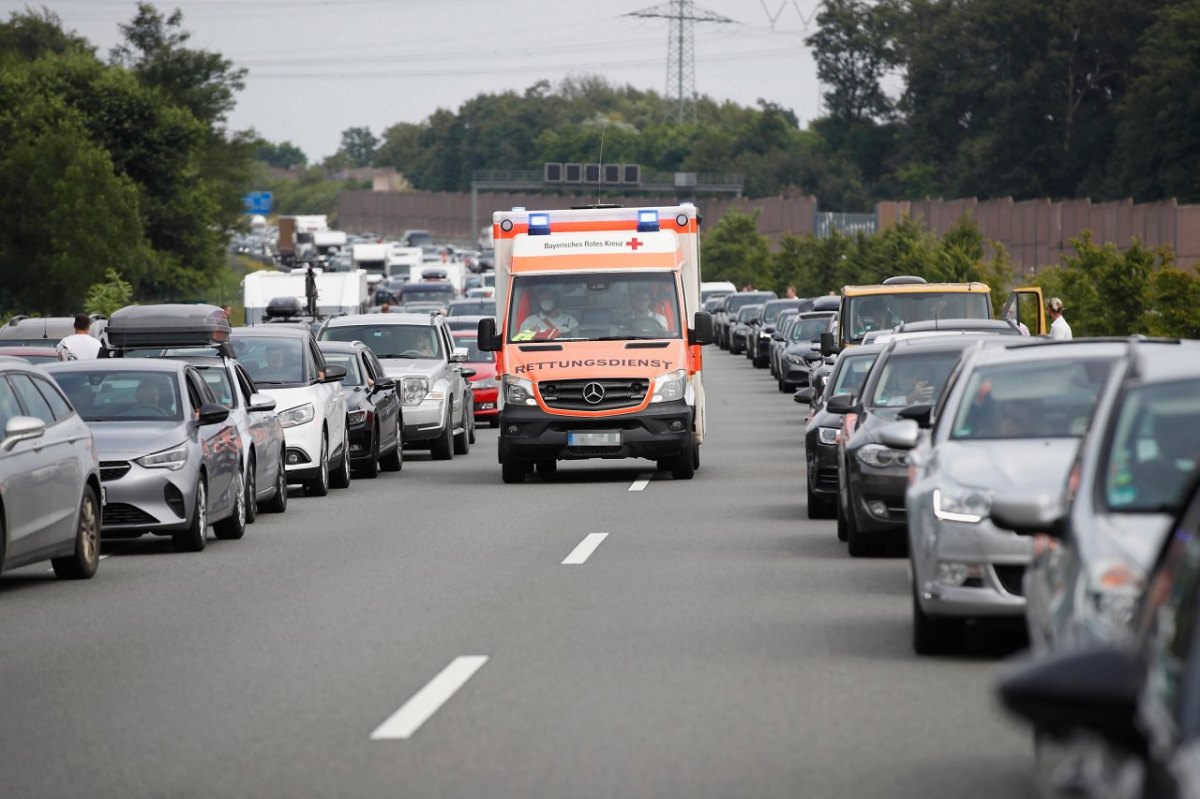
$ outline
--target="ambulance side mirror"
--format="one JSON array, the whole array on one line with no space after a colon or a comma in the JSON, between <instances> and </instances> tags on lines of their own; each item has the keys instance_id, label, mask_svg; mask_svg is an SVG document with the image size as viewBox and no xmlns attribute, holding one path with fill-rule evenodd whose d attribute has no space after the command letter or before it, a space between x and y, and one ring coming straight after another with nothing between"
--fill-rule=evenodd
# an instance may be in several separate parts
<instances>
[{"instance_id":1,"label":"ambulance side mirror","mask_svg":"<svg viewBox=\"0 0 1200 799\"><path fill-rule=\"evenodd\" d=\"M694 316L694 326L688 333L689 343L696 345L707 345L714 342L713 322L711 314L704 311L697 311Z\"/></svg>"},{"instance_id":2,"label":"ambulance side mirror","mask_svg":"<svg viewBox=\"0 0 1200 799\"><path fill-rule=\"evenodd\" d=\"M501 349L500 342L497 335L495 319L491 318L480 319L478 324L477 341L478 348L482 351L491 352L495 352Z\"/></svg>"}]
</instances>

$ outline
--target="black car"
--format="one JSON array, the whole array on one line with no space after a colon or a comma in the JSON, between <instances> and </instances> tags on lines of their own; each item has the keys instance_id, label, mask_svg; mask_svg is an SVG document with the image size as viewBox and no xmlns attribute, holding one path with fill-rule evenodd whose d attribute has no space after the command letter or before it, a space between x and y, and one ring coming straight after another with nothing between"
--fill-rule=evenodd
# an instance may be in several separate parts
<instances>
[{"instance_id":1,"label":"black car","mask_svg":"<svg viewBox=\"0 0 1200 799\"><path fill-rule=\"evenodd\" d=\"M820 344L821 334L827 332L835 315L832 311L801 313L798 321L791 326L787 341L780 357L779 375L777 382L780 391L793 391L799 387L811 385L811 374L815 365L821 363Z\"/></svg>"},{"instance_id":2,"label":"black car","mask_svg":"<svg viewBox=\"0 0 1200 799\"><path fill-rule=\"evenodd\" d=\"M919 418L922 410L926 419L965 351L982 343L983 336L953 336L925 339L894 340L884 346L868 376L860 396L840 395L831 397L825 408L835 414L855 414L844 426L845 433L838 445L839 504L838 509L838 537L847 542L850 554L855 557L872 554L882 544L905 541L906 530L905 491L907 487L908 453L885 446L879 440L879 430L900 418Z\"/></svg>"},{"instance_id":3,"label":"black car","mask_svg":"<svg viewBox=\"0 0 1200 799\"><path fill-rule=\"evenodd\" d=\"M720 308L714 315L714 330L715 342L723 349L730 350L731 332L739 311L746 305L763 303L776 298L775 291L757 292L742 292L726 295Z\"/></svg>"},{"instance_id":4,"label":"black car","mask_svg":"<svg viewBox=\"0 0 1200 799\"><path fill-rule=\"evenodd\" d=\"M824 390L818 394L812 386L797 390L794 399L798 403L812 402L812 411L806 426L805 445L808 518L832 518L836 515L839 486L837 445L845 417L827 411L825 405L832 396L859 395L872 366L883 346L867 345L849 349L838 357Z\"/></svg>"},{"instance_id":5,"label":"black car","mask_svg":"<svg viewBox=\"0 0 1200 799\"><path fill-rule=\"evenodd\" d=\"M346 401L351 464L361 477L376 478L380 470L400 472L403 462L403 421L401 403L393 380L385 376L384 369L371 349L360 342L320 341L319 347L327 363L344 367L347 375L341 381Z\"/></svg>"},{"instance_id":6,"label":"black car","mask_svg":"<svg viewBox=\"0 0 1200 799\"><path fill-rule=\"evenodd\" d=\"M1185 797L1200 795L1200 762L1195 755L1200 723L1200 626L1195 622L1200 616L1200 484L1194 478L1149 576L1128 639L1080 648L1069 648L1052 656L1018 661L1002 678L997 691L1003 704L1013 713L1031 723L1041 736L1068 739L1081 732L1103 749L1102 766L1071 781L1074 796ZM1052 536L1063 532L1047 526Z\"/></svg>"},{"instance_id":7,"label":"black car","mask_svg":"<svg viewBox=\"0 0 1200 799\"><path fill-rule=\"evenodd\" d=\"M768 365L772 335L776 330L779 318L783 311L790 309L801 311L808 310L812 305L812 299L789 298L773 300L764 303L761 320L756 335L748 343L748 354L755 368L763 368Z\"/></svg>"}]
</instances>

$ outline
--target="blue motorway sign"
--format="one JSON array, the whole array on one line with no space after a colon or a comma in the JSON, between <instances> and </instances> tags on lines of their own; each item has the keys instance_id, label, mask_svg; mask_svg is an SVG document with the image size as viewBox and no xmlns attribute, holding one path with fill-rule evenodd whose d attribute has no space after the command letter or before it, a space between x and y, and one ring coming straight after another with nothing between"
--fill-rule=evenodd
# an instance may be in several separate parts
<instances>
[{"instance_id":1,"label":"blue motorway sign","mask_svg":"<svg viewBox=\"0 0 1200 799\"><path fill-rule=\"evenodd\" d=\"M243 201L245 212L249 214L271 214L273 205L273 193L268 191L256 191L248 193L243 196Z\"/></svg>"}]
</instances>

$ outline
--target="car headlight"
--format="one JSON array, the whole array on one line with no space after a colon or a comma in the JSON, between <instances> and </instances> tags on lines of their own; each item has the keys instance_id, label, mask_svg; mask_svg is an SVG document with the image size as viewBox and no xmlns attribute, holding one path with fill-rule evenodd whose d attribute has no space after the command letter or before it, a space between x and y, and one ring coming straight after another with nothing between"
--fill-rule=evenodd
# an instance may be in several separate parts
<instances>
[{"instance_id":1,"label":"car headlight","mask_svg":"<svg viewBox=\"0 0 1200 799\"><path fill-rule=\"evenodd\" d=\"M984 491L966 487L936 488L933 493L933 511L936 518L940 520L970 523L978 523L990 513L990 496Z\"/></svg>"},{"instance_id":2,"label":"car headlight","mask_svg":"<svg viewBox=\"0 0 1200 799\"><path fill-rule=\"evenodd\" d=\"M1139 569L1119 560L1106 560L1098 563L1089 569L1089 596L1092 607L1099 616L1107 623L1118 629L1127 628L1131 622L1139 600L1144 583L1144 573Z\"/></svg>"},{"instance_id":3,"label":"car headlight","mask_svg":"<svg viewBox=\"0 0 1200 799\"><path fill-rule=\"evenodd\" d=\"M687 374L685 370L680 369L655 378L652 402L662 402L679 400L683 398L686 390Z\"/></svg>"},{"instance_id":4,"label":"car headlight","mask_svg":"<svg viewBox=\"0 0 1200 799\"><path fill-rule=\"evenodd\" d=\"M471 386L476 389L490 389L499 387L496 378L488 377L490 378L484 378L471 382Z\"/></svg>"},{"instance_id":5,"label":"car headlight","mask_svg":"<svg viewBox=\"0 0 1200 799\"><path fill-rule=\"evenodd\" d=\"M421 403L429 393L429 384L427 378L421 377L405 377L402 379L401 394L402 404L407 405L416 405Z\"/></svg>"},{"instance_id":6,"label":"car headlight","mask_svg":"<svg viewBox=\"0 0 1200 799\"><path fill-rule=\"evenodd\" d=\"M820 444L829 445L833 445L837 443L838 437L840 432L840 428L819 427L818 432L818 440Z\"/></svg>"},{"instance_id":7,"label":"car headlight","mask_svg":"<svg viewBox=\"0 0 1200 799\"><path fill-rule=\"evenodd\" d=\"M505 402L516 405L536 405L532 382L526 379L505 375L502 379L504 390Z\"/></svg>"},{"instance_id":8,"label":"car headlight","mask_svg":"<svg viewBox=\"0 0 1200 799\"><path fill-rule=\"evenodd\" d=\"M800 366L807 365L808 361L803 355L792 353L785 356L787 361L792 364Z\"/></svg>"},{"instance_id":9,"label":"car headlight","mask_svg":"<svg viewBox=\"0 0 1200 799\"><path fill-rule=\"evenodd\" d=\"M857 450L856 455L860 462L872 467L877 468L906 467L908 458L906 453L878 444L867 444Z\"/></svg>"},{"instance_id":10,"label":"car headlight","mask_svg":"<svg viewBox=\"0 0 1200 799\"><path fill-rule=\"evenodd\" d=\"M171 448L147 455L137 459L136 463L145 468L164 468L174 471L181 469L186 464L188 457L188 446L186 442Z\"/></svg>"},{"instance_id":11,"label":"car headlight","mask_svg":"<svg viewBox=\"0 0 1200 799\"><path fill-rule=\"evenodd\" d=\"M347 415L348 422L352 425L358 425L363 423L366 421L369 411L365 409L358 410L352 410Z\"/></svg>"},{"instance_id":12,"label":"car headlight","mask_svg":"<svg viewBox=\"0 0 1200 799\"><path fill-rule=\"evenodd\" d=\"M304 424L312 421L315 417L315 407L311 402L306 404L286 410L278 414L282 427L287 428Z\"/></svg>"}]
</instances>

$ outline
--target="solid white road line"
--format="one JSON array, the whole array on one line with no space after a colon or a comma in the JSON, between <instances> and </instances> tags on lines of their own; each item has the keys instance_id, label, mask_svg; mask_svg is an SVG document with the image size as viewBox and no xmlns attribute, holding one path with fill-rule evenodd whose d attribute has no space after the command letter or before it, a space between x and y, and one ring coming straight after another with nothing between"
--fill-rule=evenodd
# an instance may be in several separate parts
<instances>
[{"instance_id":1,"label":"solid white road line","mask_svg":"<svg viewBox=\"0 0 1200 799\"><path fill-rule=\"evenodd\" d=\"M385 740L408 739L487 662L489 656L460 656L453 661L389 718L371 733L370 740Z\"/></svg>"},{"instance_id":2,"label":"solid white road line","mask_svg":"<svg viewBox=\"0 0 1200 799\"><path fill-rule=\"evenodd\" d=\"M585 563L591 555L607 537L609 533L591 533L586 536L572 551L562 562L562 565L581 565Z\"/></svg>"},{"instance_id":3,"label":"solid white road line","mask_svg":"<svg viewBox=\"0 0 1200 799\"><path fill-rule=\"evenodd\" d=\"M653 473L640 474L637 480L634 481L629 488L628 491L643 491L649 484L653 477Z\"/></svg>"}]
</instances>

